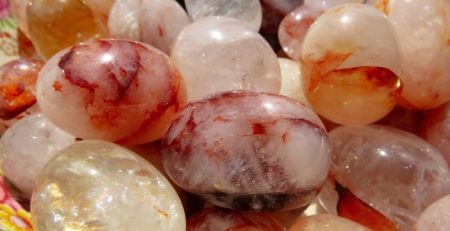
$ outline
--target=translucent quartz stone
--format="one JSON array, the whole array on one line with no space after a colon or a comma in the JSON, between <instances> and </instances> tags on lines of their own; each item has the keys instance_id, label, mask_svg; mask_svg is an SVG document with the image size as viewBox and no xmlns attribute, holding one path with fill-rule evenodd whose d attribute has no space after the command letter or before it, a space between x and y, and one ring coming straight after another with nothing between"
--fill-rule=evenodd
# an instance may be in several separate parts
<instances>
[{"instance_id":1,"label":"translucent quartz stone","mask_svg":"<svg viewBox=\"0 0 450 231\"><path fill-rule=\"evenodd\" d=\"M162 52L150 46L136 42L121 40L97 40L92 42L84 43L62 51L49 60L43 68L37 82L37 95L39 104L44 114L57 126L83 139L101 139L129 145L149 142L161 138L171 119L177 110L185 104L185 92L181 77L171 64L168 57Z\"/></svg>"},{"instance_id":2,"label":"translucent quartz stone","mask_svg":"<svg viewBox=\"0 0 450 231\"><path fill-rule=\"evenodd\" d=\"M18 122L23 118L34 113L36 113L40 112L39 106L36 102L34 105L15 117L11 119L7 120L0 119L0 136L9 128Z\"/></svg>"},{"instance_id":3,"label":"translucent quartz stone","mask_svg":"<svg viewBox=\"0 0 450 231\"><path fill-rule=\"evenodd\" d=\"M337 182L347 188L357 197L377 210L390 219L402 230L409 230L422 211L431 203L450 192L450 171L445 160L439 152L423 140L418 137L403 131L379 125L371 126L346 126L335 129L329 134L333 149L331 172L331 176L335 178Z\"/></svg>"},{"instance_id":4,"label":"translucent quartz stone","mask_svg":"<svg viewBox=\"0 0 450 231\"><path fill-rule=\"evenodd\" d=\"M148 0L144 1L138 0L117 0L113 6L110 15L108 23L108 28L112 37L129 39L144 42L153 46L169 54L173 43L176 37L183 28L190 23L190 18L184 10L176 1L170 0Z\"/></svg>"},{"instance_id":5,"label":"translucent quartz stone","mask_svg":"<svg viewBox=\"0 0 450 231\"><path fill-rule=\"evenodd\" d=\"M175 191L165 177L153 166L132 152L115 144L102 141L83 141L75 144L62 151L47 164L38 176L35 190L32 197L31 210L33 221L33 225L36 231L61 230L124 230L136 231L153 230L184 231L186 227L185 222L185 216L180 200Z\"/></svg>"},{"instance_id":6,"label":"translucent quartz stone","mask_svg":"<svg viewBox=\"0 0 450 231\"><path fill-rule=\"evenodd\" d=\"M210 208L202 211L189 218L187 222L187 231L253 231L283 231L282 227L271 217L267 215L260 213L244 213L237 211L215 208Z\"/></svg>"},{"instance_id":7,"label":"translucent quartz stone","mask_svg":"<svg viewBox=\"0 0 450 231\"><path fill-rule=\"evenodd\" d=\"M263 93L247 92L221 93L220 94L189 104L180 111L174 119L163 140L163 155L165 168L170 177L180 186L186 190L199 195L218 206L242 210L275 211L300 208L309 204L318 193L328 174L330 152L326 133L320 119L308 108L287 97Z\"/></svg>"},{"instance_id":8,"label":"translucent quartz stone","mask_svg":"<svg viewBox=\"0 0 450 231\"><path fill-rule=\"evenodd\" d=\"M17 123L8 129L2 136L0 140L1 150L1 166L4 171L6 177L27 197L31 196L34 185L35 179L39 172L50 159L59 151L67 147L75 142L76 138L58 128L40 114L33 114L22 119Z\"/></svg>"},{"instance_id":9,"label":"translucent quartz stone","mask_svg":"<svg viewBox=\"0 0 450 231\"><path fill-rule=\"evenodd\" d=\"M197 20L204 17L211 16L224 16L234 18L241 21L257 32L260 28L262 20L262 10L261 5L259 0L185 0L185 4L189 15L193 20Z\"/></svg>"},{"instance_id":10,"label":"translucent quartz stone","mask_svg":"<svg viewBox=\"0 0 450 231\"><path fill-rule=\"evenodd\" d=\"M369 231L371 230L359 224L347 219L332 215L328 214L320 214L312 216L306 217L301 217L295 220L293 225L287 231L351 231L349 230L356 231Z\"/></svg>"},{"instance_id":11,"label":"translucent quartz stone","mask_svg":"<svg viewBox=\"0 0 450 231\"><path fill-rule=\"evenodd\" d=\"M25 59L18 59L20 60L15 60L0 66L0 118L6 120L14 118L35 104L36 100L35 95L35 86L38 75L43 65L43 62L35 60Z\"/></svg>"},{"instance_id":12,"label":"translucent quartz stone","mask_svg":"<svg viewBox=\"0 0 450 231\"><path fill-rule=\"evenodd\" d=\"M180 72L186 83L189 101L199 99L209 94L230 90L255 90L275 93L279 93L281 85L281 76L280 67L276 55L270 46L261 35L247 27L240 22L231 18L221 17L208 17L199 20L188 26L180 33L174 44L171 57L175 65Z\"/></svg>"},{"instance_id":13,"label":"translucent quartz stone","mask_svg":"<svg viewBox=\"0 0 450 231\"><path fill-rule=\"evenodd\" d=\"M77 43L105 35L101 28L96 24L93 14L87 6L80 0L30 0L30 4L27 10L27 23L29 30L29 35L38 52L44 59L48 59L61 50Z\"/></svg>"},{"instance_id":14,"label":"translucent quartz stone","mask_svg":"<svg viewBox=\"0 0 450 231\"><path fill-rule=\"evenodd\" d=\"M426 115L425 120L422 126L423 128L423 137L441 152L446 159L450 167L450 102L447 103L431 111Z\"/></svg>"},{"instance_id":15,"label":"translucent quartz stone","mask_svg":"<svg viewBox=\"0 0 450 231\"><path fill-rule=\"evenodd\" d=\"M301 77L301 73L299 63L289 59L283 58L278 58L279 63L281 68L281 87L280 94L291 98L296 100L304 105L309 106L309 102L308 102L304 93L304 89L302 85Z\"/></svg>"},{"instance_id":16,"label":"translucent quartz stone","mask_svg":"<svg viewBox=\"0 0 450 231\"><path fill-rule=\"evenodd\" d=\"M397 106L394 110L382 119L376 122L377 124L384 125L396 128L418 135L420 134L421 126L425 115L425 111L416 111Z\"/></svg>"},{"instance_id":17,"label":"translucent quartz stone","mask_svg":"<svg viewBox=\"0 0 450 231\"><path fill-rule=\"evenodd\" d=\"M303 5L286 15L282 21L279 27L278 34L278 38L284 52L291 58L297 61L301 59L301 49L304 39L304 38L310 27L316 20L320 15L322 15L326 8L320 5Z\"/></svg>"},{"instance_id":18,"label":"translucent quartz stone","mask_svg":"<svg viewBox=\"0 0 450 231\"><path fill-rule=\"evenodd\" d=\"M380 119L386 115L395 107L401 88L400 80L397 76L399 68L399 54L396 40L390 23L382 13L370 6L362 4L347 4L330 9L326 12L312 25L303 42L301 63L302 67L302 74L308 100L315 110L322 116L336 123L345 124L368 124Z\"/></svg>"},{"instance_id":19,"label":"translucent quartz stone","mask_svg":"<svg viewBox=\"0 0 450 231\"><path fill-rule=\"evenodd\" d=\"M93 14L97 19L100 23L106 26L111 9L116 0L82 0L89 8L93 13Z\"/></svg>"},{"instance_id":20,"label":"translucent quartz stone","mask_svg":"<svg viewBox=\"0 0 450 231\"><path fill-rule=\"evenodd\" d=\"M450 92L448 87L450 83L450 4L448 0L390 0L387 5L388 17L394 27L399 43L401 55L403 73L401 77L404 85L402 92L403 99L400 103L404 106L416 109L428 109L436 107L450 99ZM414 14L410 12L420 12L420 14ZM446 8L444 4L447 4L447 13Z\"/></svg>"},{"instance_id":21,"label":"translucent quartz stone","mask_svg":"<svg viewBox=\"0 0 450 231\"><path fill-rule=\"evenodd\" d=\"M450 224L450 194L446 196L435 202L426 209L419 218L416 223L414 229L416 231L448 231Z\"/></svg>"},{"instance_id":22,"label":"translucent quartz stone","mask_svg":"<svg viewBox=\"0 0 450 231\"><path fill-rule=\"evenodd\" d=\"M11 11L18 23L19 29L23 32L28 36L28 31L27 18L26 20L27 14L27 4L30 0L9 0L10 6Z\"/></svg>"},{"instance_id":23,"label":"translucent quartz stone","mask_svg":"<svg viewBox=\"0 0 450 231\"><path fill-rule=\"evenodd\" d=\"M349 3L364 3L369 4L367 3L372 2L376 0L305 0L305 5L321 5L331 7Z\"/></svg>"}]
</instances>

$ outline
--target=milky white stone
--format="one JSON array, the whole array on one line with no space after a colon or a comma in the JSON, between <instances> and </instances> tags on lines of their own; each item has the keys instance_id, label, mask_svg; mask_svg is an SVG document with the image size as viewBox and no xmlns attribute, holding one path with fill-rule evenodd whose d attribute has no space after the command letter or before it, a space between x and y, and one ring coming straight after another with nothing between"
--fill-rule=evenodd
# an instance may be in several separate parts
<instances>
[{"instance_id":1,"label":"milky white stone","mask_svg":"<svg viewBox=\"0 0 450 231\"><path fill-rule=\"evenodd\" d=\"M423 134L424 138L440 151L442 155L446 158L447 162L450 167L450 102L448 102L443 105L427 113L424 122L422 126L424 129Z\"/></svg>"},{"instance_id":2,"label":"milky white stone","mask_svg":"<svg viewBox=\"0 0 450 231\"><path fill-rule=\"evenodd\" d=\"M450 194L449 194L430 205L421 215L417 221L414 228L415 231L447 231L450 226Z\"/></svg>"},{"instance_id":3,"label":"milky white stone","mask_svg":"<svg viewBox=\"0 0 450 231\"><path fill-rule=\"evenodd\" d=\"M436 149L415 135L396 129L378 125L371 126L346 126L335 129L330 133L330 139L333 147L332 164L330 174L336 179L338 183L349 189L354 195L380 212L395 223L402 230L410 230L422 211L436 200L450 193L450 171L444 158Z\"/></svg>"},{"instance_id":4,"label":"milky white stone","mask_svg":"<svg viewBox=\"0 0 450 231\"><path fill-rule=\"evenodd\" d=\"M33 114L22 119L7 130L2 136L0 140L1 150L1 164L7 178L26 196L30 196L34 186L35 179L39 172L48 161L59 151L67 147L75 142L76 138L58 128L40 114Z\"/></svg>"},{"instance_id":5,"label":"milky white stone","mask_svg":"<svg viewBox=\"0 0 450 231\"><path fill-rule=\"evenodd\" d=\"M308 102L304 93L304 89L302 85L301 77L300 64L292 60L284 58L278 58L279 63L281 68L281 89L280 94L291 98L296 100L305 105L309 106L309 102Z\"/></svg>"},{"instance_id":6,"label":"milky white stone","mask_svg":"<svg viewBox=\"0 0 450 231\"><path fill-rule=\"evenodd\" d=\"M117 0L112 7L108 22L108 27L111 37L129 39L143 42L152 45L169 55L173 43L177 35L184 27L190 23L190 18L181 6L175 0Z\"/></svg>"},{"instance_id":7,"label":"milky white stone","mask_svg":"<svg viewBox=\"0 0 450 231\"><path fill-rule=\"evenodd\" d=\"M404 86L402 92L404 100L401 104L418 109L428 109L436 107L450 99L450 91L447 89L450 84L450 17L449 19L450 7L446 11L445 0L390 0L388 7L388 18L393 24L398 39L401 52L403 74L401 76Z\"/></svg>"},{"instance_id":8,"label":"milky white stone","mask_svg":"<svg viewBox=\"0 0 450 231\"><path fill-rule=\"evenodd\" d=\"M253 29L253 30L258 31L261 25L262 19L262 8L259 0L185 0L186 9L193 20L197 20L204 17L211 16L225 16L237 19L241 21Z\"/></svg>"},{"instance_id":9,"label":"milky white stone","mask_svg":"<svg viewBox=\"0 0 450 231\"><path fill-rule=\"evenodd\" d=\"M344 4L351 3L367 3L368 0L305 0L305 5L321 5L323 6L332 7Z\"/></svg>"},{"instance_id":10,"label":"milky white stone","mask_svg":"<svg viewBox=\"0 0 450 231\"><path fill-rule=\"evenodd\" d=\"M99 141L83 141L73 145L62 151L47 164L38 177L31 204L31 210L34 228L38 231L59 230L90 230L109 231L114 230L143 231L151 230L180 231L185 231L185 217L181 203L175 191L167 180L156 168L132 152L115 144Z\"/></svg>"},{"instance_id":11,"label":"milky white stone","mask_svg":"<svg viewBox=\"0 0 450 231\"><path fill-rule=\"evenodd\" d=\"M359 224L347 219L340 217L328 214L320 214L306 217L301 217L295 220L293 225L287 231L351 231L349 230L356 231L369 231L371 230Z\"/></svg>"},{"instance_id":12,"label":"milky white stone","mask_svg":"<svg viewBox=\"0 0 450 231\"><path fill-rule=\"evenodd\" d=\"M184 78L187 87L188 97L190 101L201 98L209 94L230 90L255 90L275 93L279 93L281 82L281 78L280 67L276 55L270 46L263 37L238 21L230 18L220 17L208 17L199 20L188 26L179 34L174 44L171 57L174 64Z\"/></svg>"}]
</instances>

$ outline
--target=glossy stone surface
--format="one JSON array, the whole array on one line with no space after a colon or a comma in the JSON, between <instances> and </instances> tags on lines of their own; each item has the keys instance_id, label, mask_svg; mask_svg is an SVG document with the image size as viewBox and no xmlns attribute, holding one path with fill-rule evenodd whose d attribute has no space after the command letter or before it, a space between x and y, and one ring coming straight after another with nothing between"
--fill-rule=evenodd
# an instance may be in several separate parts
<instances>
[{"instance_id":1,"label":"glossy stone surface","mask_svg":"<svg viewBox=\"0 0 450 231\"><path fill-rule=\"evenodd\" d=\"M108 28L112 37L117 38L129 39L143 42L154 46L169 55L172 45L176 37L182 29L190 23L190 18L181 6L176 1L158 0L148 0L144 1L138 0L117 0L113 5L108 22Z\"/></svg>"},{"instance_id":2,"label":"glossy stone surface","mask_svg":"<svg viewBox=\"0 0 450 231\"><path fill-rule=\"evenodd\" d=\"M20 59L12 61L0 66L0 118L6 120L14 118L35 104L36 100L35 94L35 86L38 75L44 63L41 61L26 59Z\"/></svg>"},{"instance_id":3,"label":"glossy stone surface","mask_svg":"<svg viewBox=\"0 0 450 231\"><path fill-rule=\"evenodd\" d=\"M11 11L18 23L19 29L24 33L27 35L29 34L28 30L27 19L27 6L28 0L9 0L10 7Z\"/></svg>"},{"instance_id":4,"label":"glossy stone surface","mask_svg":"<svg viewBox=\"0 0 450 231\"><path fill-rule=\"evenodd\" d=\"M308 100L316 112L327 119L340 124L368 124L380 119L386 115L395 107L401 88L401 83L398 77L399 69L399 53L396 39L390 23L382 13L370 6L362 4L347 4L330 9L326 12L312 25L303 42L303 50L301 59L303 80Z\"/></svg>"},{"instance_id":5,"label":"glossy stone surface","mask_svg":"<svg viewBox=\"0 0 450 231\"><path fill-rule=\"evenodd\" d=\"M47 59L63 49L81 42L102 36L105 34L101 27L96 22L92 12L81 0L30 0L30 4L27 10L27 23L29 30L29 35L36 49L42 58Z\"/></svg>"},{"instance_id":6,"label":"glossy stone surface","mask_svg":"<svg viewBox=\"0 0 450 231\"><path fill-rule=\"evenodd\" d=\"M358 198L370 205L395 223L400 230L409 230L422 211L434 201L450 192L450 171L445 160L439 152L419 137L403 131L379 125L370 126L346 126L335 129L329 134L333 150L332 161L330 173L341 185L347 188Z\"/></svg>"},{"instance_id":7,"label":"glossy stone surface","mask_svg":"<svg viewBox=\"0 0 450 231\"><path fill-rule=\"evenodd\" d=\"M414 1L404 0L392 0L387 3L388 18L392 23L399 41L399 45L401 53L402 67L403 73L401 77L404 85L402 93L401 105L415 109L430 109L439 106L450 99L450 91L447 89L450 83L450 3L446 0L418 0ZM419 14L413 14L410 12L422 12Z\"/></svg>"},{"instance_id":8,"label":"glossy stone surface","mask_svg":"<svg viewBox=\"0 0 450 231\"><path fill-rule=\"evenodd\" d=\"M356 231L369 231L371 230L357 223L351 221L347 219L332 215L328 214L320 214L312 216L306 217L301 217L295 220L293 225L287 231L351 231L349 230Z\"/></svg>"},{"instance_id":9,"label":"glossy stone surface","mask_svg":"<svg viewBox=\"0 0 450 231\"><path fill-rule=\"evenodd\" d=\"M259 0L185 0L186 10L187 8L188 13L193 20L197 20L204 17L211 16L224 16L234 18L244 23L257 32L260 28L262 20L262 10L261 5Z\"/></svg>"},{"instance_id":10,"label":"glossy stone surface","mask_svg":"<svg viewBox=\"0 0 450 231\"><path fill-rule=\"evenodd\" d=\"M303 5L286 15L282 21L279 27L278 34L278 38L282 47L284 52L291 58L297 61L299 61L301 57L301 48L305 37L310 27L316 20L326 9L326 7L319 5Z\"/></svg>"},{"instance_id":11,"label":"glossy stone surface","mask_svg":"<svg viewBox=\"0 0 450 231\"><path fill-rule=\"evenodd\" d=\"M116 0L82 0L89 8L100 23L104 26L106 26L109 16L112 7Z\"/></svg>"},{"instance_id":12,"label":"glossy stone surface","mask_svg":"<svg viewBox=\"0 0 450 231\"><path fill-rule=\"evenodd\" d=\"M162 52L150 46L135 42L123 40L98 40L78 45L60 52L45 64L37 81L37 93L39 105L46 117L59 127L83 139L101 139L129 145L149 142L161 138L170 120L178 109L184 105L185 99L185 92L183 83L178 73L171 64L168 57Z\"/></svg>"},{"instance_id":13,"label":"glossy stone surface","mask_svg":"<svg viewBox=\"0 0 450 231\"><path fill-rule=\"evenodd\" d=\"M300 208L309 204L317 194L327 177L329 164L329 147L326 133L320 120L310 109L289 98L277 95L251 92L233 92L220 94L189 104L177 114L163 140L163 155L165 168L170 177L182 188L199 195L218 206L242 210L275 211Z\"/></svg>"},{"instance_id":14,"label":"glossy stone surface","mask_svg":"<svg viewBox=\"0 0 450 231\"><path fill-rule=\"evenodd\" d=\"M450 194L435 202L426 209L421 215L417 221L414 228L415 231L445 231L449 229L450 225Z\"/></svg>"},{"instance_id":15,"label":"glossy stone surface","mask_svg":"<svg viewBox=\"0 0 450 231\"><path fill-rule=\"evenodd\" d=\"M209 94L223 91L234 90L255 90L275 93L279 92L281 84L281 78L280 67L275 53L263 37L240 22L231 18L219 17L208 17L199 20L188 26L179 34L174 44L171 56L175 66L180 72L186 83L189 101L197 100Z\"/></svg>"},{"instance_id":16,"label":"glossy stone surface","mask_svg":"<svg viewBox=\"0 0 450 231\"><path fill-rule=\"evenodd\" d=\"M2 167L6 176L25 196L30 197L34 186L35 179L39 172L50 159L59 151L67 147L75 142L76 138L58 128L40 114L33 114L24 118L7 130L2 136L0 140L1 150L0 152Z\"/></svg>"},{"instance_id":17,"label":"glossy stone surface","mask_svg":"<svg viewBox=\"0 0 450 231\"><path fill-rule=\"evenodd\" d=\"M308 102L304 93L304 89L302 85L300 67L298 63L292 60L284 58L278 58L279 63L281 68L281 87L280 94L291 98L296 100L304 105L309 106L309 102Z\"/></svg>"},{"instance_id":18,"label":"glossy stone surface","mask_svg":"<svg viewBox=\"0 0 450 231\"><path fill-rule=\"evenodd\" d=\"M450 167L450 102L447 103L427 113L423 125L422 124L423 129L422 134L424 138L440 151L442 155L446 158L447 162Z\"/></svg>"},{"instance_id":19,"label":"glossy stone surface","mask_svg":"<svg viewBox=\"0 0 450 231\"><path fill-rule=\"evenodd\" d=\"M249 230L266 231L283 231L282 227L271 217L267 215L256 213L244 213L236 211L224 209L216 208L210 208L201 211L188 219L187 224L187 231L245 231Z\"/></svg>"},{"instance_id":20,"label":"glossy stone surface","mask_svg":"<svg viewBox=\"0 0 450 231\"><path fill-rule=\"evenodd\" d=\"M36 187L32 197L31 208L33 220L33 225L36 231L61 230L128 230L133 231L156 230L185 231L185 217L181 203L175 191L167 180L156 168L132 152L117 145L102 141L81 141L62 151L46 165L38 177Z\"/></svg>"}]
</instances>

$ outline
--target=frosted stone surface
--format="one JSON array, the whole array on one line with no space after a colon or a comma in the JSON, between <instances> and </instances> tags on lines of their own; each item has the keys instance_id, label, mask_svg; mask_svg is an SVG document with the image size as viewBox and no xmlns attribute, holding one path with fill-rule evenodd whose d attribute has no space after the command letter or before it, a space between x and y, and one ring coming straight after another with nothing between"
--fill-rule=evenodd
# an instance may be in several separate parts
<instances>
[{"instance_id":1,"label":"frosted stone surface","mask_svg":"<svg viewBox=\"0 0 450 231\"><path fill-rule=\"evenodd\" d=\"M234 90L255 90L275 93L279 93L281 84L281 78L280 67L276 55L270 46L261 35L247 27L240 22L231 18L219 17L209 17L198 20L186 27L179 35L174 44L171 56L175 66L180 72L186 83L189 101L197 100L209 94L223 91Z\"/></svg>"},{"instance_id":2,"label":"frosted stone surface","mask_svg":"<svg viewBox=\"0 0 450 231\"><path fill-rule=\"evenodd\" d=\"M309 102L308 102L304 93L304 89L302 85L300 67L299 63L289 59L283 58L278 58L279 63L281 68L281 89L280 94L291 98L296 100L304 105L309 106Z\"/></svg>"},{"instance_id":3,"label":"frosted stone surface","mask_svg":"<svg viewBox=\"0 0 450 231\"><path fill-rule=\"evenodd\" d=\"M176 37L182 29L190 23L190 18L181 6L175 0L148 0L144 1L138 0L117 0L114 4L111 11L108 23L108 27L111 37L127 39L143 42L151 45L161 50L167 54L170 54L172 45Z\"/></svg>"},{"instance_id":4,"label":"frosted stone surface","mask_svg":"<svg viewBox=\"0 0 450 231\"><path fill-rule=\"evenodd\" d=\"M168 56L162 52L150 46L136 42L125 40L112 40L98 40L82 44L63 50L46 63L41 72L36 86L38 102L45 116L56 125L70 133L84 139L101 139L129 145L145 143L161 138L175 112L185 104L185 90L180 76L171 63Z\"/></svg>"},{"instance_id":5,"label":"frosted stone surface","mask_svg":"<svg viewBox=\"0 0 450 231\"><path fill-rule=\"evenodd\" d=\"M440 151L442 155L446 158L447 162L450 167L450 101L440 107L435 109L431 111L426 115L424 124L423 125L424 130L423 132L424 138Z\"/></svg>"},{"instance_id":6,"label":"frosted stone surface","mask_svg":"<svg viewBox=\"0 0 450 231\"><path fill-rule=\"evenodd\" d=\"M417 221L414 228L415 231L447 231L450 226L450 194L449 194L430 205L421 215Z\"/></svg>"},{"instance_id":7,"label":"frosted stone surface","mask_svg":"<svg viewBox=\"0 0 450 231\"><path fill-rule=\"evenodd\" d=\"M247 230L270 231L283 231L282 227L271 217L267 215L260 213L244 213L237 211L230 210L217 208L210 208L201 211L188 219L187 226L187 231L226 231L230 230L243 231Z\"/></svg>"},{"instance_id":8,"label":"frosted stone surface","mask_svg":"<svg viewBox=\"0 0 450 231\"><path fill-rule=\"evenodd\" d=\"M351 231L349 230L356 231L369 231L371 230L359 224L347 219L332 215L328 214L320 214L306 217L301 217L295 220L293 225L287 231Z\"/></svg>"},{"instance_id":9,"label":"frosted stone surface","mask_svg":"<svg viewBox=\"0 0 450 231\"><path fill-rule=\"evenodd\" d=\"M308 108L289 98L277 95L251 92L236 92L219 94L190 104L181 110L174 119L163 140L163 155L165 168L170 177L180 186L186 190L200 195L218 206L244 210L271 211L294 209L307 205L313 200L327 177L329 162L329 149L326 132L319 118Z\"/></svg>"},{"instance_id":10,"label":"frosted stone surface","mask_svg":"<svg viewBox=\"0 0 450 231\"><path fill-rule=\"evenodd\" d=\"M396 129L378 125L371 126L346 126L335 129L329 134L333 150L331 172L331 176L335 178L337 182L347 188L357 197L377 210L390 219L402 230L410 230L421 212L432 203L450 192L450 171L444 158L436 149L415 135Z\"/></svg>"},{"instance_id":11,"label":"frosted stone surface","mask_svg":"<svg viewBox=\"0 0 450 231\"><path fill-rule=\"evenodd\" d=\"M345 4L326 11L310 28L303 42L301 61L302 67L302 74L308 100L318 114L333 122L348 125L359 125L373 123L386 115L394 108L397 103L401 88L401 83L399 78L400 68L400 57L396 38L390 23L382 13L373 7L362 4Z\"/></svg>"},{"instance_id":12,"label":"frosted stone surface","mask_svg":"<svg viewBox=\"0 0 450 231\"><path fill-rule=\"evenodd\" d=\"M58 128L40 114L33 114L22 119L3 134L0 140L1 149L0 153L1 157L1 165L6 177L26 196L31 196L35 180L39 172L50 159L59 151L67 147L75 142L76 138Z\"/></svg>"},{"instance_id":13,"label":"frosted stone surface","mask_svg":"<svg viewBox=\"0 0 450 231\"><path fill-rule=\"evenodd\" d=\"M416 109L430 109L439 106L450 99L450 92L448 87L450 84L450 42L450 3L445 0L390 0L387 6L387 17L391 21L397 36L401 53L402 67L403 73L401 77L404 85L402 92L402 105ZM419 13L410 13L412 12L421 12Z\"/></svg>"},{"instance_id":14,"label":"frosted stone surface","mask_svg":"<svg viewBox=\"0 0 450 231\"><path fill-rule=\"evenodd\" d=\"M185 0L186 9L193 20L197 20L204 17L211 16L224 16L234 18L244 23L254 30L258 31L261 25L262 19L262 8L259 0Z\"/></svg>"},{"instance_id":15,"label":"frosted stone surface","mask_svg":"<svg viewBox=\"0 0 450 231\"><path fill-rule=\"evenodd\" d=\"M102 141L83 141L73 145L62 151L47 164L38 177L31 204L31 211L33 219L33 225L36 231L61 230L95 230L104 231L117 230L142 231L152 230L185 231L185 217L181 203L175 191L167 180L156 168L132 152L115 144Z\"/></svg>"}]
</instances>

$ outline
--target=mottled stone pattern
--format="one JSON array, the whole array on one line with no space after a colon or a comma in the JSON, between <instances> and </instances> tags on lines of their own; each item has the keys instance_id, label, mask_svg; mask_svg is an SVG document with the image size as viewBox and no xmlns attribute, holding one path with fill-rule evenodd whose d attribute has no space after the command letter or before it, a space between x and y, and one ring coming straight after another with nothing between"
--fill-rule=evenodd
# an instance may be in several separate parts
<instances>
[{"instance_id":1,"label":"mottled stone pattern","mask_svg":"<svg viewBox=\"0 0 450 231\"><path fill-rule=\"evenodd\" d=\"M326 214L313 215L315 216L303 217L297 218L294 223L289 229L289 231L351 231L349 230L356 231L369 231L371 230L359 224L343 218L337 216Z\"/></svg>"},{"instance_id":2,"label":"mottled stone pattern","mask_svg":"<svg viewBox=\"0 0 450 231\"><path fill-rule=\"evenodd\" d=\"M182 80L165 54L153 47L136 42L121 40L98 40L78 45L60 52L45 65L40 74L37 84L38 101L43 112L50 120L63 129L83 139L102 139L124 144L136 144L149 142L161 138L170 120L177 110L183 106L185 101L185 92Z\"/></svg>"},{"instance_id":3,"label":"mottled stone pattern","mask_svg":"<svg viewBox=\"0 0 450 231\"><path fill-rule=\"evenodd\" d=\"M0 118L6 120L12 119L22 113L35 104L36 100L35 94L35 86L38 75L43 65L42 61L26 59L21 59L12 61L0 66Z\"/></svg>"},{"instance_id":4,"label":"mottled stone pattern","mask_svg":"<svg viewBox=\"0 0 450 231\"><path fill-rule=\"evenodd\" d=\"M414 227L414 231L445 231L449 229L450 225L450 194L435 202L426 209L421 215L417 221Z\"/></svg>"},{"instance_id":5,"label":"mottled stone pattern","mask_svg":"<svg viewBox=\"0 0 450 231\"><path fill-rule=\"evenodd\" d=\"M409 230L422 211L434 201L450 192L450 171L444 158L436 149L415 135L399 130L379 125L370 126L346 126L335 129L329 134L333 150L331 170L331 175L342 185L347 188L360 199L379 211L394 222L402 230Z\"/></svg>"},{"instance_id":6,"label":"mottled stone pattern","mask_svg":"<svg viewBox=\"0 0 450 231\"><path fill-rule=\"evenodd\" d=\"M187 231L223 231L227 230L234 231L248 231L252 230L265 231L282 231L282 228L275 219L267 215L258 213L244 213L232 210L223 209L217 208L209 208L201 211L188 219L187 224Z\"/></svg>"},{"instance_id":7,"label":"mottled stone pattern","mask_svg":"<svg viewBox=\"0 0 450 231\"><path fill-rule=\"evenodd\" d=\"M318 117L308 108L289 98L275 95L249 92L230 92L216 95L190 104L177 114L163 140L163 156L166 170L171 178L184 189L200 195L217 205L244 210L256 210L267 211L299 208L310 203L326 179L329 163L329 149L326 132Z\"/></svg>"},{"instance_id":8,"label":"mottled stone pattern","mask_svg":"<svg viewBox=\"0 0 450 231\"><path fill-rule=\"evenodd\" d=\"M40 114L34 114L24 118L6 131L2 136L0 140L1 150L0 149L1 162L1 166L4 171L5 175L26 197L30 197L34 186L35 179L39 172L47 162L59 151L67 147L75 142L76 138L58 128Z\"/></svg>"},{"instance_id":9,"label":"mottled stone pattern","mask_svg":"<svg viewBox=\"0 0 450 231\"><path fill-rule=\"evenodd\" d=\"M171 57L176 67L180 72L186 83L189 101L197 100L209 94L225 91L236 90L254 90L274 93L278 93L281 85L280 68L275 53L261 35L234 19L223 17L208 17L199 20L188 26L180 33L174 44Z\"/></svg>"},{"instance_id":10,"label":"mottled stone pattern","mask_svg":"<svg viewBox=\"0 0 450 231\"><path fill-rule=\"evenodd\" d=\"M108 27L111 37L135 40L149 44L161 50L169 55L173 44L176 37L184 27L188 25L191 21L184 9L176 1L158 0L148 0L144 1L136 0L116 0L111 11L108 22Z\"/></svg>"},{"instance_id":11,"label":"mottled stone pattern","mask_svg":"<svg viewBox=\"0 0 450 231\"><path fill-rule=\"evenodd\" d=\"M262 20L262 8L259 0L185 0L186 8L190 16L194 20L209 16L224 16L234 18L240 20L254 30L258 31L260 28Z\"/></svg>"},{"instance_id":12,"label":"mottled stone pattern","mask_svg":"<svg viewBox=\"0 0 450 231\"><path fill-rule=\"evenodd\" d=\"M31 204L33 224L36 231L60 230L97 230L101 231L124 230L142 231L151 229L153 230L184 231L186 227L183 209L180 200L171 185L155 167L125 148L103 141L82 141L71 146L61 152L46 165L38 177Z\"/></svg>"}]
</instances>

